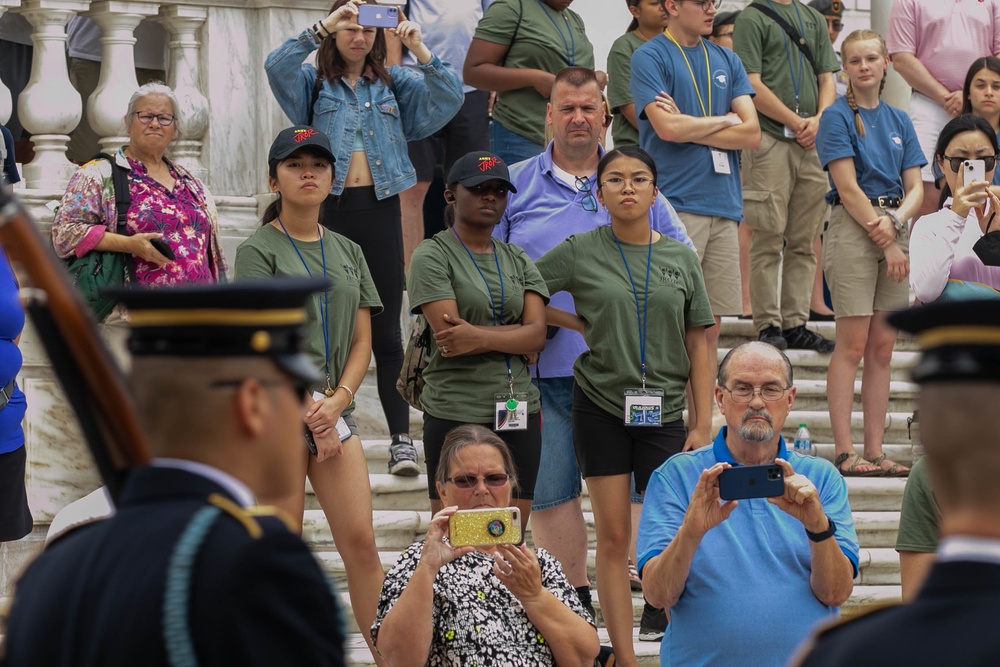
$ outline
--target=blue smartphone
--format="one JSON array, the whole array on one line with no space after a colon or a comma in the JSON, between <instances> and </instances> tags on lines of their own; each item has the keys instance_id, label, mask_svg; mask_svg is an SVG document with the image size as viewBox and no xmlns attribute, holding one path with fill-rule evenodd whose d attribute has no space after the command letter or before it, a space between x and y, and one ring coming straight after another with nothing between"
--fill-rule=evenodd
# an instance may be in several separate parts
<instances>
[{"instance_id":1,"label":"blue smartphone","mask_svg":"<svg viewBox=\"0 0 1000 667\"><path fill-rule=\"evenodd\" d=\"M777 463L751 466L738 466L725 469L718 477L720 496L723 500L733 500L782 496L784 492L783 469Z\"/></svg>"},{"instance_id":2,"label":"blue smartphone","mask_svg":"<svg viewBox=\"0 0 1000 667\"><path fill-rule=\"evenodd\" d=\"M359 13L357 19L358 24L365 27L392 28L396 27L398 23L398 7L392 6L383 6L366 4L362 4L358 6Z\"/></svg>"}]
</instances>

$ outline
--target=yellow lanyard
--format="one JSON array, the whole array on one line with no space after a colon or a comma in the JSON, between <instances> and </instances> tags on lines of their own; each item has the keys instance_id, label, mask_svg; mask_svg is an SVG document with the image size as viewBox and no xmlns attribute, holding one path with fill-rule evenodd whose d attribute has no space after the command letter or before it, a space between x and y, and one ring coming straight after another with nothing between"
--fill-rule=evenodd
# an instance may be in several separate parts
<instances>
[{"instance_id":1,"label":"yellow lanyard","mask_svg":"<svg viewBox=\"0 0 1000 667\"><path fill-rule=\"evenodd\" d=\"M704 117L708 117L712 108L711 85L711 78L709 60L709 55L703 38L699 38L699 42L703 49L705 57L708 104L708 111L707 111L696 79L691 65L684 50L681 46L671 34L667 28L664 32L667 38L677 46L680 51L689 71L697 96Z\"/></svg>"}]
</instances>

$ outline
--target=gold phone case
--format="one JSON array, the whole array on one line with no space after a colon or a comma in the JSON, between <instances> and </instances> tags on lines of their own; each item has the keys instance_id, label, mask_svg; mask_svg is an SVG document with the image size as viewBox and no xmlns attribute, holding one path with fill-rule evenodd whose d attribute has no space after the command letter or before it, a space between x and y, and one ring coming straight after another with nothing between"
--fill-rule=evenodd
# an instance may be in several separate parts
<instances>
[{"instance_id":1,"label":"gold phone case","mask_svg":"<svg viewBox=\"0 0 1000 667\"><path fill-rule=\"evenodd\" d=\"M504 544L521 544L523 541L520 512L515 506L505 508L492 508L469 510L460 510L450 517L449 526L449 541L452 546L480 546Z\"/></svg>"}]
</instances>

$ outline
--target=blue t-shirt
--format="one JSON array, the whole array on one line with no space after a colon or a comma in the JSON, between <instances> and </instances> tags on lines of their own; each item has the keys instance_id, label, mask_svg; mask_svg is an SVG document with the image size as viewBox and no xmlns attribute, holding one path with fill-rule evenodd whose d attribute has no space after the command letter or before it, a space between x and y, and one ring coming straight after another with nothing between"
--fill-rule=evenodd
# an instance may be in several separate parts
<instances>
[{"instance_id":1,"label":"blue t-shirt","mask_svg":"<svg viewBox=\"0 0 1000 667\"><path fill-rule=\"evenodd\" d=\"M733 52L704 39L695 47L678 47L661 33L640 47L632 56L630 86L639 122L640 146L653 157L658 169L658 187L678 210L700 215L724 217L738 221L742 219L742 195L739 167L739 151L727 150L730 175L715 173L710 148L699 144L666 142L657 136L643 109L662 91L666 91L674 100L682 114L698 117L704 116L702 103L710 116L722 116L732 111L732 100L738 96L755 94L742 63ZM708 70L706 70L706 51L708 55ZM691 70L682 55L682 48Z\"/></svg>"},{"instance_id":2,"label":"blue t-shirt","mask_svg":"<svg viewBox=\"0 0 1000 667\"><path fill-rule=\"evenodd\" d=\"M659 650L662 666L716 665L756 667L784 667L798 646L818 622L837 616L840 611L817 600L810 587L811 562L809 542L802 523L765 499L741 500L728 519L705 534L695 554L682 596L670 611L671 618ZM640 574L647 562L662 552L678 532L700 473L720 461L736 465L725 442L726 427L722 428L712 445L672 456L653 473L646 490L636 544ZM788 461L796 472L804 475L817 487L824 510L836 525L835 538L857 573L859 548L844 479L828 460L787 451L783 438L779 440L779 457Z\"/></svg>"},{"instance_id":3,"label":"blue t-shirt","mask_svg":"<svg viewBox=\"0 0 1000 667\"><path fill-rule=\"evenodd\" d=\"M610 216L605 208L598 206L585 207L586 193L573 188L555 174L552 155L553 141L543 153L513 165L510 169L511 181L518 193L510 193L505 213L492 234L501 240L519 245L534 262L572 234L581 234L610 223ZM541 378L572 377L574 362L587 348L582 335L568 329L559 329L554 338L548 340L539 358L538 373ZM686 233L686 228L671 205L661 193L657 198L650 212L650 224L653 229L685 244L694 251L694 247ZM575 313L574 300L568 292L563 291L551 295L550 305ZM587 179L592 192L596 192L596 173L578 175ZM598 152L603 157L604 150L599 145Z\"/></svg>"},{"instance_id":4,"label":"blue t-shirt","mask_svg":"<svg viewBox=\"0 0 1000 667\"><path fill-rule=\"evenodd\" d=\"M6 256L0 248L0 388L5 387L20 371L22 364L22 356L18 346L13 341L20 334L25 322L25 315L18 296L18 285ZM0 454L9 453L24 445L24 433L21 425L26 409L25 398L19 387L15 387L10 400L4 408L0 409Z\"/></svg>"},{"instance_id":5,"label":"blue t-shirt","mask_svg":"<svg viewBox=\"0 0 1000 667\"><path fill-rule=\"evenodd\" d=\"M845 98L838 98L821 116L816 141L817 153L825 170L833 160L849 157L853 158L859 186L871 198L885 196L901 198L904 192L901 173L907 168L925 166L926 160L918 142L912 123L906 113L881 101L876 109L858 109L866 128L866 137L860 137L855 126L854 113ZM825 197L830 204L838 194L831 176L831 190Z\"/></svg>"}]
</instances>

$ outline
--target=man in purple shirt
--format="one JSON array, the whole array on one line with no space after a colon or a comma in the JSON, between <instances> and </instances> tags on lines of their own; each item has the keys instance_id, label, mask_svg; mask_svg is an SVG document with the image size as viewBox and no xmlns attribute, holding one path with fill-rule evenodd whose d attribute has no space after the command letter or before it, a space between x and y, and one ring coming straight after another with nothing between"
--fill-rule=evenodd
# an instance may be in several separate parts
<instances>
[{"instance_id":1,"label":"man in purple shirt","mask_svg":"<svg viewBox=\"0 0 1000 667\"><path fill-rule=\"evenodd\" d=\"M604 113L600 88L594 70L569 66L556 75L547 110L547 121L552 127L554 138L542 154L511 166L510 175L517 192L509 195L506 211L493 235L522 247L534 261L569 236L611 223L607 211L600 208L596 198L596 169L604 151L598 140L602 134ZM551 552L560 562L571 584L576 587L584 605L590 608L590 593L586 567L587 535L581 504L581 475L573 449L571 414L574 360L587 348L581 335L566 329L555 329L538 360L537 373L544 415L541 458L532 509L532 531L535 544ZM661 194L650 211L653 228L694 248L676 212ZM575 312L572 298L566 291L552 295L551 305Z\"/></svg>"}]
</instances>

